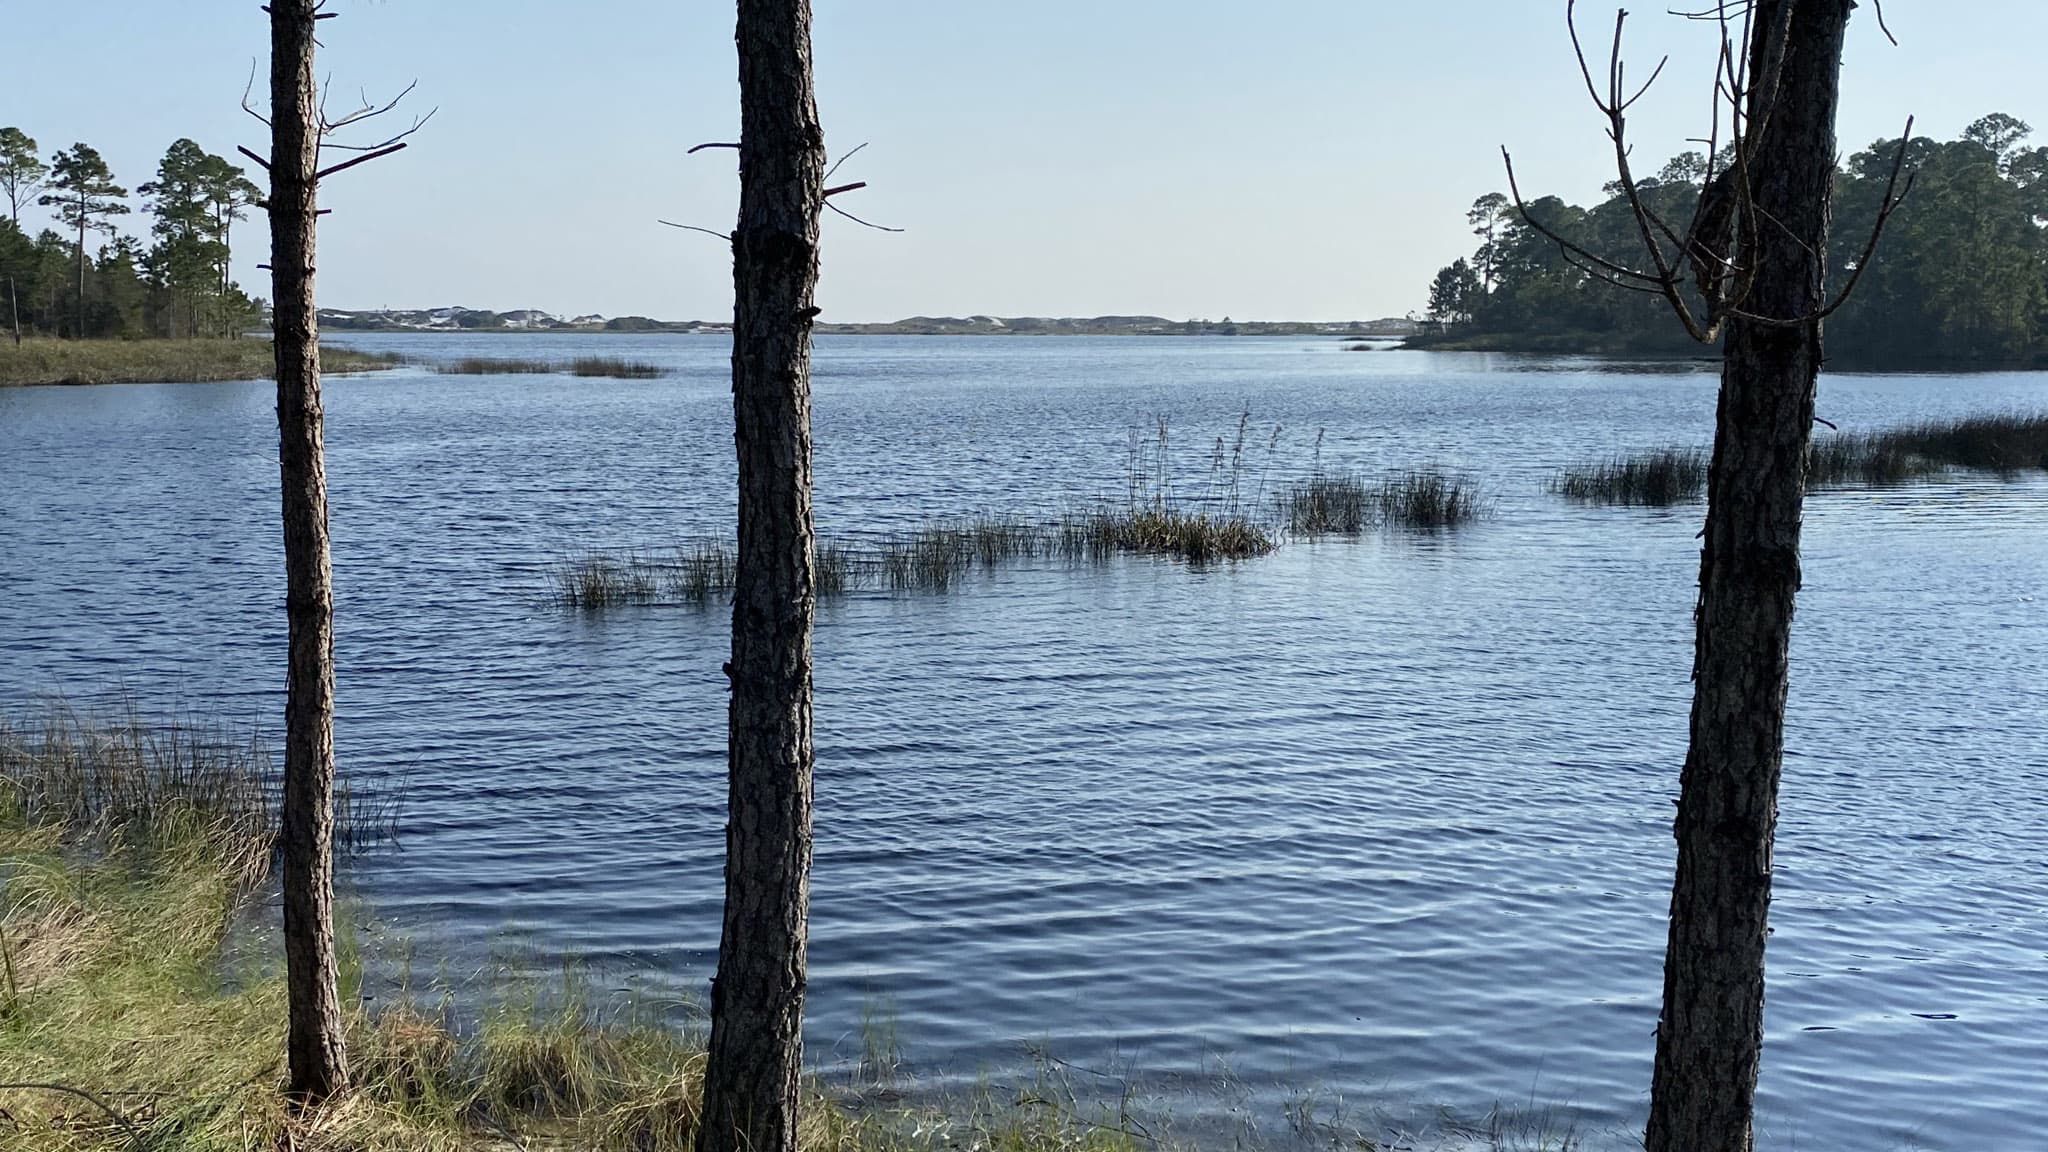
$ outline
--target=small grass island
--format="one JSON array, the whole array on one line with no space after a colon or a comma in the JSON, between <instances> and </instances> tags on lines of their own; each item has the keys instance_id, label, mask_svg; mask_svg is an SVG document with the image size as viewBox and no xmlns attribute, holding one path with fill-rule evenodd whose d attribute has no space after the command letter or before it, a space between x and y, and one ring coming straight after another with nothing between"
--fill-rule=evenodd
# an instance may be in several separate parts
<instances>
[{"instance_id":1,"label":"small grass island","mask_svg":"<svg viewBox=\"0 0 2048 1152\"><path fill-rule=\"evenodd\" d=\"M63 340L42 338L25 340L18 346L10 340L0 340L0 387L9 386L221 381L270 378L273 370L273 349L268 339L256 337L239 339ZM360 372L392 367L402 360L396 355L324 346L321 357L323 370L329 373Z\"/></svg>"}]
</instances>

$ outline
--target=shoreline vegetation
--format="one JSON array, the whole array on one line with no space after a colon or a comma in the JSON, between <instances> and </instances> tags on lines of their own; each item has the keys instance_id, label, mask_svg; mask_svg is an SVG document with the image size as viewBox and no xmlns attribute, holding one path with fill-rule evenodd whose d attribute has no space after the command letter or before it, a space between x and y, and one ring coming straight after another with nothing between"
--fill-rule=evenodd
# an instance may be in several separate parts
<instances>
[{"instance_id":1,"label":"shoreline vegetation","mask_svg":"<svg viewBox=\"0 0 2048 1152\"><path fill-rule=\"evenodd\" d=\"M2048 413L1988 415L1924 422L1866 433L1830 433L1814 438L1808 454L1808 492L1854 487L1885 488L1963 471L2011 478L2033 470L2048 471ZM1700 448L1672 447L1573 465L1562 470L1552 481L1551 491L1573 501L1595 504L1666 506L1699 501L1705 494L1709 468L1709 455Z\"/></svg>"},{"instance_id":2,"label":"shoreline vegetation","mask_svg":"<svg viewBox=\"0 0 2048 1152\"><path fill-rule=\"evenodd\" d=\"M283 971L271 948L249 946L257 909L274 891L276 765L256 741L217 722L145 721L133 709L84 714L60 702L31 715L0 716L0 878L0 1150L27 1152L240 1152L260 1148L427 1152L570 1148L623 1152L693 1147L702 1087L704 1040L687 991L670 987L606 992L594 972L569 964L556 980L534 980L500 960L464 986L468 999L450 985L414 988L410 953L390 994L366 995L363 956L351 952L341 967L353 1090L321 1107L295 1113L284 1105ZM1112 1092L1077 1084L1071 1066L1039 1051L1015 1081L926 1094L905 1078L892 1022L863 1022L860 1060L847 1073L806 1077L802 1152L1136 1152L1199 1146L1178 1136L1120 1079ZM1573 1149L1580 1138L1569 1118L1499 1109L1467 1122L1440 1116L1434 1149ZM1353 1115L1312 1089L1294 1093L1276 1118L1287 1146L1381 1147L1370 1113ZM359 805L337 821L361 850L394 834L387 805Z\"/></svg>"},{"instance_id":3,"label":"shoreline vegetation","mask_svg":"<svg viewBox=\"0 0 2048 1152\"><path fill-rule=\"evenodd\" d=\"M18 348L10 341L0 342L0 387L115 384L120 383L185 383L269 379L274 373L274 348L267 337L240 338L59 340L43 338L25 340ZM325 346L322 350L322 374L349 374L393 368L404 362L398 354Z\"/></svg>"},{"instance_id":4,"label":"shoreline vegetation","mask_svg":"<svg viewBox=\"0 0 2048 1152\"><path fill-rule=\"evenodd\" d=\"M2030 125L1995 112L1970 123L1955 139L1881 139L1836 163L1832 205L1836 236L1861 237L1883 232L1882 244L1871 254L1850 242L1829 247L1825 280L1858 288L1827 321L1827 361L1837 371L2048 368L2048 238L2039 224L2048 217L2048 147L2029 146ZM1600 202L1577 206L1551 194L1519 202L1504 189L1481 195L1465 214L1477 246L1438 271L1428 288L1428 314L1407 346L1422 349L1700 359L1717 351L1689 340L1660 292L1615 291L1612 277L1591 267L1595 259L1617 268L1649 271L1636 205L1664 220L1687 221L1709 176L1730 171L1730 156L1688 151L1658 168L1638 167L1633 192L1611 183ZM1660 238L1661 267L1684 267L1676 232ZM1892 179L1900 161L1912 172L1912 194L1894 204ZM1563 252L1553 236L1573 244L1579 255Z\"/></svg>"}]
</instances>

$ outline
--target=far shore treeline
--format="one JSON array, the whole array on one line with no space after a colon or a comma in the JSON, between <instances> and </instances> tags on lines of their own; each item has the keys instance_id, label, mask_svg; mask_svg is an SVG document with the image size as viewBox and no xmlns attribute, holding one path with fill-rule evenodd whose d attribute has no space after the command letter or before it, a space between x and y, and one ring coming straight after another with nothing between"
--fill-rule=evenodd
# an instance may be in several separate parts
<instances>
[{"instance_id":1,"label":"far shore treeline","mask_svg":"<svg viewBox=\"0 0 2048 1152\"><path fill-rule=\"evenodd\" d=\"M2031 127L2007 114L1991 114L1971 124L1957 140L1909 139L1904 163L1913 180L1910 194L1889 220L1873 257L1846 305L1827 322L1828 355L1836 365L1872 369L1935 364L2021 366L2048 364L2048 147L2024 147ZM1467 216L1480 242L1476 251L1440 270L1431 287L1427 326L1413 346L1619 355L1702 354L1675 323L1663 298L1617 288L1569 264L1555 244L1526 222L1506 194L1492 192L1476 201ZM1874 228L1901 141L1881 140L1847 159L1837 176L1829 260L1833 284L1845 282ZM1545 227L1607 260L1629 267L1643 266L1643 243L1622 187L1611 182L1607 200L1589 210L1551 195L1526 201L1528 213ZM1702 153L1687 151L1636 184L1645 203L1682 236L1708 167Z\"/></svg>"},{"instance_id":2,"label":"far shore treeline","mask_svg":"<svg viewBox=\"0 0 2048 1152\"><path fill-rule=\"evenodd\" d=\"M261 196L241 167L185 138L170 144L152 177L131 190L123 185L97 150L84 142L50 152L46 161L35 139L18 127L0 127L0 194L6 214L0 221L0 333L45 336L111 338L233 336L262 321L260 307L231 279L232 229ZM149 243L117 231L116 220L133 212L132 200L150 215ZM47 222L32 235L23 215L41 209Z\"/></svg>"}]
</instances>

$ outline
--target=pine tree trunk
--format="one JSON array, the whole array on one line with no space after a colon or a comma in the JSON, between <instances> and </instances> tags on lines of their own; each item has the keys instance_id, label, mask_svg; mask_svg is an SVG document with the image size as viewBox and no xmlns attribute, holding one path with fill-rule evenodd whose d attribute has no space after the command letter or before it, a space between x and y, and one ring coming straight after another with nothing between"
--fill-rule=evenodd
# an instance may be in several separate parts
<instances>
[{"instance_id":1,"label":"pine tree trunk","mask_svg":"<svg viewBox=\"0 0 2048 1152\"><path fill-rule=\"evenodd\" d=\"M824 152L812 88L809 0L739 0L737 34L741 97L741 201L734 241L735 304L733 378L738 480L738 553L733 607L726 888L698 1152L793 1152L796 1147L811 844L812 779L811 630L815 602L808 374Z\"/></svg>"},{"instance_id":2,"label":"pine tree trunk","mask_svg":"<svg viewBox=\"0 0 2048 1152\"><path fill-rule=\"evenodd\" d=\"M288 624L288 668L281 847L284 933L287 963L289 1094L300 1103L321 1101L344 1087L347 1076L337 984L333 912L332 863L333 712L332 597L314 282L318 132L313 57L316 0L271 0L273 140L268 208L271 226L275 356Z\"/></svg>"},{"instance_id":3,"label":"pine tree trunk","mask_svg":"<svg viewBox=\"0 0 2048 1152\"><path fill-rule=\"evenodd\" d=\"M1755 269L1755 283L1742 308L1757 319L1732 318L1726 339L1696 620L1695 697L1675 831L1678 851L1646 1148L1650 1152L1748 1152L1762 1040L1766 936L1787 682L1787 651L1797 589L1803 488L1821 354L1820 324L1807 318L1823 304L1841 53L1853 0L1758 0L1750 75L1766 77L1781 43L1784 61L1777 98L1760 88L1750 94L1750 116L1769 120L1749 164L1758 221L1743 260Z\"/></svg>"},{"instance_id":4,"label":"pine tree trunk","mask_svg":"<svg viewBox=\"0 0 2048 1152\"><path fill-rule=\"evenodd\" d=\"M83 339L85 335L85 294L86 272L85 238L86 232L85 198L80 196L77 253L76 299L74 309L74 339Z\"/></svg>"}]
</instances>

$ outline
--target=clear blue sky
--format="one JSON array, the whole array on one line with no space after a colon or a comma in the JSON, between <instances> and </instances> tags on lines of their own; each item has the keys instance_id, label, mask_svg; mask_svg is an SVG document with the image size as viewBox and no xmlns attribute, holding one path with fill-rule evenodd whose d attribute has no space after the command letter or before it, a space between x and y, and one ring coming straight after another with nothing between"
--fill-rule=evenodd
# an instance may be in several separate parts
<instances>
[{"instance_id":1,"label":"clear blue sky","mask_svg":"<svg viewBox=\"0 0 2048 1152\"><path fill-rule=\"evenodd\" d=\"M905 234L875 234L828 215L821 303L837 321L964 313L1334 319L1399 314L1420 306L1429 274L1470 247L1462 212L1475 196L1501 186L1498 145L1513 147L1527 190L1593 197L1612 165L1568 52L1561 0L1269 0L1261 4L1192 0L818 0L816 43L822 115L833 152L872 142L841 174L873 184L842 203ZM682 154L691 143L733 137L737 116L731 4L711 1L333 0L321 64L338 93L388 94L417 77L417 105L441 110L410 151L334 178L325 192L319 296L332 307L458 305L713 319L730 315L729 256L717 240L660 227L655 218L729 225L736 193L730 153ZM0 124L18 124L49 151L81 139L101 149L129 188L146 181L169 141L188 134L216 153L263 145L263 128L237 109L250 66L268 44L258 1L188 3L161 0L0 0ZM1865 1L1852 28L1842 126L1844 150L1859 149L1917 113L1921 132L1946 137L1989 110L2048 126L2048 2L1892 0L1885 14L1902 47L1886 44ZM1638 154L1652 170L1704 121L1711 35L1653 4L1630 20L1638 76L1669 50L1673 68L1637 112ZM261 220L245 225L236 274L261 294ZM1588 38L1604 44L1612 6L1582 5Z\"/></svg>"}]
</instances>

